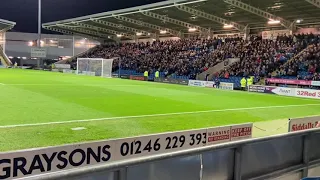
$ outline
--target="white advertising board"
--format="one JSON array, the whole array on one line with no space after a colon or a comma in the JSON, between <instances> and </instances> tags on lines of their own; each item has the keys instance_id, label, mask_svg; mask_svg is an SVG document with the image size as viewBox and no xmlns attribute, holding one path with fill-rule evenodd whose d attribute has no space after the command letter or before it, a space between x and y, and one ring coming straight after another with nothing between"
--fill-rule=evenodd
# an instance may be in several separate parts
<instances>
[{"instance_id":1,"label":"white advertising board","mask_svg":"<svg viewBox=\"0 0 320 180\"><path fill-rule=\"evenodd\" d=\"M76 73L75 72L75 70L67 69L63 69L63 73L72 74Z\"/></svg>"},{"instance_id":2,"label":"white advertising board","mask_svg":"<svg viewBox=\"0 0 320 180\"><path fill-rule=\"evenodd\" d=\"M215 82L213 81L205 81L193 80L189 80L188 86L189 84L189 86L204 87L214 88L215 86ZM229 90L233 90L234 88L234 84L232 83L227 83L221 82L219 88L220 89Z\"/></svg>"},{"instance_id":3,"label":"white advertising board","mask_svg":"<svg viewBox=\"0 0 320 180\"><path fill-rule=\"evenodd\" d=\"M133 158L158 154L174 152L175 151L185 150L205 146L206 144L206 135L207 129L202 129L200 130L195 130L178 132L170 133L158 134L149 136L133 137L134 138L121 139L116 142L116 148L115 155L117 160L123 160Z\"/></svg>"},{"instance_id":4,"label":"white advertising board","mask_svg":"<svg viewBox=\"0 0 320 180\"><path fill-rule=\"evenodd\" d=\"M274 88L270 91L273 92L275 94L281 95L284 96L294 96L295 92L295 88L278 87L277 87L275 88Z\"/></svg>"},{"instance_id":5,"label":"white advertising board","mask_svg":"<svg viewBox=\"0 0 320 180\"><path fill-rule=\"evenodd\" d=\"M34 58L46 58L47 54L47 52L46 48L31 48L31 57Z\"/></svg>"},{"instance_id":6,"label":"white advertising board","mask_svg":"<svg viewBox=\"0 0 320 180\"><path fill-rule=\"evenodd\" d=\"M288 96L304 98L320 99L320 90L309 89L293 88L280 87L272 86L252 85L254 86L250 86L248 90L250 92L257 92L262 93L275 94L284 96Z\"/></svg>"},{"instance_id":7,"label":"white advertising board","mask_svg":"<svg viewBox=\"0 0 320 180\"><path fill-rule=\"evenodd\" d=\"M215 86L215 82L211 81L204 81L203 83L205 87L212 88L216 87Z\"/></svg>"},{"instance_id":8,"label":"white advertising board","mask_svg":"<svg viewBox=\"0 0 320 180\"><path fill-rule=\"evenodd\" d=\"M297 97L308 98L316 99L320 99L320 90L306 89L300 89L296 88L295 92L295 96Z\"/></svg>"},{"instance_id":9,"label":"white advertising board","mask_svg":"<svg viewBox=\"0 0 320 180\"><path fill-rule=\"evenodd\" d=\"M314 86L320 86L320 81L311 81L311 85Z\"/></svg>"},{"instance_id":10,"label":"white advertising board","mask_svg":"<svg viewBox=\"0 0 320 180\"><path fill-rule=\"evenodd\" d=\"M234 83L229 83L221 82L219 86L219 89L228 90L234 90Z\"/></svg>"},{"instance_id":11,"label":"white advertising board","mask_svg":"<svg viewBox=\"0 0 320 180\"><path fill-rule=\"evenodd\" d=\"M299 131L304 130L315 128L318 122L320 122L320 116L314 116L312 117L298 118L290 119L289 122L289 132Z\"/></svg>"},{"instance_id":12,"label":"white advertising board","mask_svg":"<svg viewBox=\"0 0 320 180\"><path fill-rule=\"evenodd\" d=\"M21 151L17 152L7 153L0 153L0 179L8 179L25 177L29 175L36 175L46 173L53 172L75 168L102 163L110 162L115 160L114 153L115 147L115 143L114 139L109 141L105 141L81 144L69 145L58 147L46 148L34 150Z\"/></svg>"},{"instance_id":13,"label":"white advertising board","mask_svg":"<svg viewBox=\"0 0 320 180\"><path fill-rule=\"evenodd\" d=\"M134 158L159 154L168 153L196 148L240 139L251 138L251 131L252 124L247 124L243 125L235 125L202 129L175 132L150 135L138 137L134 137L123 139L118 139L95 142L69 145L54 147L26 150L22 151L0 153L0 179L13 179L37 175L93 165L101 164Z\"/></svg>"},{"instance_id":14,"label":"white advertising board","mask_svg":"<svg viewBox=\"0 0 320 180\"><path fill-rule=\"evenodd\" d=\"M189 86L195 86L200 87L204 87L204 83L205 81L191 80L189 80L188 85Z\"/></svg>"},{"instance_id":15,"label":"white advertising board","mask_svg":"<svg viewBox=\"0 0 320 180\"><path fill-rule=\"evenodd\" d=\"M55 64L55 68L60 69L70 69L71 65L70 67L70 64Z\"/></svg>"}]
</instances>

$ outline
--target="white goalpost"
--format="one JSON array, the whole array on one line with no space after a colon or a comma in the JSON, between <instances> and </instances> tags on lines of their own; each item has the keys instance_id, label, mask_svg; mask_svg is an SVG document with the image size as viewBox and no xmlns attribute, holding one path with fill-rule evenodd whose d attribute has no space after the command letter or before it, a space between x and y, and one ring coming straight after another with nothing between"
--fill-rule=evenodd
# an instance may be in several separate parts
<instances>
[{"instance_id":1,"label":"white goalpost","mask_svg":"<svg viewBox=\"0 0 320 180\"><path fill-rule=\"evenodd\" d=\"M77 69L76 74L81 75L95 76L108 77L112 77L112 67L113 61L114 59L93 58L92 58L77 58Z\"/></svg>"}]
</instances>

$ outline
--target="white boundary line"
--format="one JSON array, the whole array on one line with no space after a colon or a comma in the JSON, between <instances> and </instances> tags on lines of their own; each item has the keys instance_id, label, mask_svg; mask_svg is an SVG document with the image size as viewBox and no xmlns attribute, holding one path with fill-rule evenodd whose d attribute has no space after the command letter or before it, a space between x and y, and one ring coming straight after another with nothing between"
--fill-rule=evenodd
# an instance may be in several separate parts
<instances>
[{"instance_id":1,"label":"white boundary line","mask_svg":"<svg viewBox=\"0 0 320 180\"><path fill-rule=\"evenodd\" d=\"M273 106L252 107L246 108L240 108L226 109L208 110L200 111L180 112L172 113L154 114L146 115L126 116L114 117L100 118L92 119L74 120L55 122L38 123L28 124L24 124L10 125L0 126L0 129L11 128L22 127L37 126L48 125L59 124L78 123L83 122L102 121L107 120L128 119L139 118L150 117L171 116L175 115L194 114L206 113L215 112L239 111L247 110L260 109L284 108L293 107L317 106L320 106L320 104L303 104L299 105L293 105Z\"/></svg>"}]
</instances>

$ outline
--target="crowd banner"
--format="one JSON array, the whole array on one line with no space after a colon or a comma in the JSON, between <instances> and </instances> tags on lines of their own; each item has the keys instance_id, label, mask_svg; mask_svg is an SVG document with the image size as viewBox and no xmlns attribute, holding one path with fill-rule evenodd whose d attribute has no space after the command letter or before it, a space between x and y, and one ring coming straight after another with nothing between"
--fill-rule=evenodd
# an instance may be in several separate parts
<instances>
[{"instance_id":1,"label":"crowd banner","mask_svg":"<svg viewBox=\"0 0 320 180\"><path fill-rule=\"evenodd\" d=\"M229 83L221 82L219 86L219 89L228 90L234 90L234 83Z\"/></svg>"},{"instance_id":2,"label":"crowd banner","mask_svg":"<svg viewBox=\"0 0 320 180\"><path fill-rule=\"evenodd\" d=\"M251 86L249 86L248 91L251 92L266 93L271 94L275 94L284 96L288 96L305 98L320 99L320 90L296 88L278 87L274 86L253 85Z\"/></svg>"},{"instance_id":3,"label":"crowd banner","mask_svg":"<svg viewBox=\"0 0 320 180\"><path fill-rule=\"evenodd\" d=\"M277 38L277 36L282 35L291 35L292 33L292 31L288 30L273 30L271 31L262 31L262 39L276 40Z\"/></svg>"},{"instance_id":4,"label":"crowd banner","mask_svg":"<svg viewBox=\"0 0 320 180\"><path fill-rule=\"evenodd\" d=\"M215 82L213 81L205 81L193 80L189 80L188 86L189 84L189 86L204 87L215 88ZM229 90L233 90L234 88L234 84L232 83L227 83L221 82L219 86L219 89Z\"/></svg>"},{"instance_id":5,"label":"crowd banner","mask_svg":"<svg viewBox=\"0 0 320 180\"><path fill-rule=\"evenodd\" d=\"M189 84L189 80L178 79L170 78L154 78L154 81L157 82L165 83L174 84L188 85Z\"/></svg>"},{"instance_id":6,"label":"crowd banner","mask_svg":"<svg viewBox=\"0 0 320 180\"><path fill-rule=\"evenodd\" d=\"M318 122L320 122L320 116L314 116L310 117L298 118L289 119L289 132L292 132L304 130L315 128Z\"/></svg>"},{"instance_id":7,"label":"crowd banner","mask_svg":"<svg viewBox=\"0 0 320 180\"><path fill-rule=\"evenodd\" d=\"M215 144L243 139L251 138L252 130L252 123L236 125L191 130L165 133L119 139L108 140L85 143L67 145L54 147L33 149L23 151L5 152L0 152L0 169L2 170L0 174L0 179L14 179L66 170L81 167L108 163L127 159L153 155L191 149Z\"/></svg>"},{"instance_id":8,"label":"crowd banner","mask_svg":"<svg viewBox=\"0 0 320 180\"><path fill-rule=\"evenodd\" d=\"M267 78L267 82L269 83L280 84L285 84L296 85L300 85L311 86L312 85L312 81L301 80L289 79L283 79L271 78Z\"/></svg>"}]
</instances>

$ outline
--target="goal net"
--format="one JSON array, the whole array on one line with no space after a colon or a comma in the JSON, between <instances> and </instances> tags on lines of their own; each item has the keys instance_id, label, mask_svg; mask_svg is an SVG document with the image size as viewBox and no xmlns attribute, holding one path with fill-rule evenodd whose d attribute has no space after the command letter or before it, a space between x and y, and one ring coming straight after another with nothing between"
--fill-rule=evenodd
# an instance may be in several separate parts
<instances>
[{"instance_id":1,"label":"goal net","mask_svg":"<svg viewBox=\"0 0 320 180\"><path fill-rule=\"evenodd\" d=\"M112 77L112 67L113 59L92 58L91 58L77 58L77 74L80 75L97 76L108 77Z\"/></svg>"}]
</instances>

